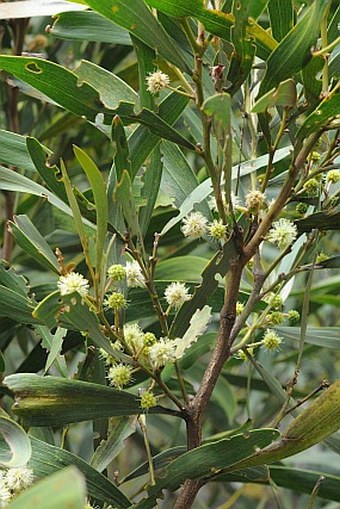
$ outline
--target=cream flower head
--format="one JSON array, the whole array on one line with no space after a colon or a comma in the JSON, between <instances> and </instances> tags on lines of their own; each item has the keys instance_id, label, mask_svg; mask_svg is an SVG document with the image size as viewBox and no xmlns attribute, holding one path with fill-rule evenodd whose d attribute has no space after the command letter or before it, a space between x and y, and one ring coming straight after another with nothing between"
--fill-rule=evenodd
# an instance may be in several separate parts
<instances>
[{"instance_id":1,"label":"cream flower head","mask_svg":"<svg viewBox=\"0 0 340 509\"><path fill-rule=\"evenodd\" d=\"M146 79L147 85L147 89L150 93L155 94L167 87L166 86L170 84L170 79L168 75L159 70L149 74Z\"/></svg>"},{"instance_id":2,"label":"cream flower head","mask_svg":"<svg viewBox=\"0 0 340 509\"><path fill-rule=\"evenodd\" d=\"M183 303L191 299L191 297L188 292L189 290L183 283L177 282L173 282L166 287L164 294L165 298L167 302L170 307L174 307L176 309L180 308Z\"/></svg>"},{"instance_id":3,"label":"cream flower head","mask_svg":"<svg viewBox=\"0 0 340 509\"><path fill-rule=\"evenodd\" d=\"M181 229L185 237L199 238L206 234L208 229L207 225L208 221L201 212L192 212L191 214L183 219L183 223Z\"/></svg>"},{"instance_id":4,"label":"cream flower head","mask_svg":"<svg viewBox=\"0 0 340 509\"><path fill-rule=\"evenodd\" d=\"M126 273L127 283L128 287L143 287L145 283L145 279L143 275L140 267L137 261L134 260L134 261L126 263Z\"/></svg>"},{"instance_id":5,"label":"cream flower head","mask_svg":"<svg viewBox=\"0 0 340 509\"><path fill-rule=\"evenodd\" d=\"M297 235L297 228L295 224L289 220L284 218L282 218L274 222L266 238L270 242L277 245L280 249L284 249L290 245L296 239Z\"/></svg>"},{"instance_id":6,"label":"cream flower head","mask_svg":"<svg viewBox=\"0 0 340 509\"><path fill-rule=\"evenodd\" d=\"M72 293L77 292L84 298L88 295L89 283L87 279L85 279L83 275L79 273L75 272L71 272L64 276L60 276L59 280L57 283L58 290L59 290L61 295L67 295Z\"/></svg>"}]
</instances>

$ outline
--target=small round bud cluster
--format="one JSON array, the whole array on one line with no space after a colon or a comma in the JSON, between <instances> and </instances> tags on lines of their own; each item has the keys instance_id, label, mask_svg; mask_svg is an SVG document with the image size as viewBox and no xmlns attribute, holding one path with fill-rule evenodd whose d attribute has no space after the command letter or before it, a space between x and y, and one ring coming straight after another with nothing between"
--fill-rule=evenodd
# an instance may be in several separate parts
<instances>
[{"instance_id":1,"label":"small round bud cluster","mask_svg":"<svg viewBox=\"0 0 340 509\"><path fill-rule=\"evenodd\" d=\"M124 296L121 292L113 292L107 299L105 302L109 308L113 309L114 311L118 311L122 309L127 307L127 302Z\"/></svg>"},{"instance_id":2,"label":"small round bud cluster","mask_svg":"<svg viewBox=\"0 0 340 509\"><path fill-rule=\"evenodd\" d=\"M306 213L308 209L308 204L301 202L299 202L296 206L296 212L301 215L307 214Z\"/></svg>"},{"instance_id":3,"label":"small round bud cluster","mask_svg":"<svg viewBox=\"0 0 340 509\"><path fill-rule=\"evenodd\" d=\"M120 264L114 264L109 267L107 272L110 279L114 281L121 281L125 279L126 274L126 270L124 266Z\"/></svg>"},{"instance_id":4,"label":"small round bud cluster","mask_svg":"<svg viewBox=\"0 0 340 509\"><path fill-rule=\"evenodd\" d=\"M185 217L182 222L183 223L181 229L185 237L197 238L201 238L207 233L208 229L207 225L208 221L203 215L202 213L198 212L192 212L189 216Z\"/></svg>"},{"instance_id":5,"label":"small round bud cluster","mask_svg":"<svg viewBox=\"0 0 340 509\"><path fill-rule=\"evenodd\" d=\"M150 346L149 355L149 359L152 366L156 370L162 367L171 362L174 362L176 358L176 348L174 343L170 340L166 338L162 338L151 347Z\"/></svg>"},{"instance_id":6,"label":"small round bud cluster","mask_svg":"<svg viewBox=\"0 0 340 509\"><path fill-rule=\"evenodd\" d=\"M285 318L283 313L279 312L281 311L276 311L271 313L270 313L267 318L267 323L271 325L279 325L283 323Z\"/></svg>"},{"instance_id":7,"label":"small round bud cluster","mask_svg":"<svg viewBox=\"0 0 340 509\"><path fill-rule=\"evenodd\" d=\"M277 309L281 309L283 305L283 300L281 296L279 295L275 295L271 298L270 303L271 307L277 310Z\"/></svg>"},{"instance_id":8,"label":"small round bud cluster","mask_svg":"<svg viewBox=\"0 0 340 509\"><path fill-rule=\"evenodd\" d=\"M132 378L132 367L121 363L111 367L108 372L108 377L110 384L116 388L116 389L120 390L130 382Z\"/></svg>"},{"instance_id":9,"label":"small round bud cluster","mask_svg":"<svg viewBox=\"0 0 340 509\"><path fill-rule=\"evenodd\" d=\"M189 289L182 283L178 282L174 282L166 287L164 294L166 300L169 306L178 309L181 307L184 302L188 301L191 297L189 293Z\"/></svg>"},{"instance_id":10,"label":"small round bud cluster","mask_svg":"<svg viewBox=\"0 0 340 509\"><path fill-rule=\"evenodd\" d=\"M245 198L246 202L246 205L248 212L252 212L252 213L256 214L263 208L265 201L265 195L261 192L258 190L249 191Z\"/></svg>"},{"instance_id":11,"label":"small round bud cluster","mask_svg":"<svg viewBox=\"0 0 340 509\"><path fill-rule=\"evenodd\" d=\"M340 181L340 171L338 170L332 170L327 173L326 182L329 183L336 183Z\"/></svg>"},{"instance_id":12,"label":"small round bud cluster","mask_svg":"<svg viewBox=\"0 0 340 509\"><path fill-rule=\"evenodd\" d=\"M267 329L261 341L262 345L269 351L276 350L278 349L282 342L282 340L280 336L272 329Z\"/></svg>"},{"instance_id":13,"label":"small round bud cluster","mask_svg":"<svg viewBox=\"0 0 340 509\"><path fill-rule=\"evenodd\" d=\"M223 224L222 220L215 220L209 225L208 229L209 235L213 238L217 240L226 240L226 226L224 225Z\"/></svg>"},{"instance_id":14,"label":"small round bud cluster","mask_svg":"<svg viewBox=\"0 0 340 509\"><path fill-rule=\"evenodd\" d=\"M322 252L318 254L316 258L316 264L319 264L324 261L330 258L329 257L327 254L326 254Z\"/></svg>"},{"instance_id":15,"label":"small round bud cluster","mask_svg":"<svg viewBox=\"0 0 340 509\"><path fill-rule=\"evenodd\" d=\"M128 287L144 287L145 283L145 279L143 275L140 267L137 261L134 260L134 261L126 263L126 273L127 283Z\"/></svg>"},{"instance_id":16,"label":"small round bud cluster","mask_svg":"<svg viewBox=\"0 0 340 509\"><path fill-rule=\"evenodd\" d=\"M307 180L303 186L303 188L307 194L308 196L313 197L317 196L319 191L319 187L320 185L317 179L316 178L312 178L308 180Z\"/></svg>"},{"instance_id":17,"label":"small round bud cluster","mask_svg":"<svg viewBox=\"0 0 340 509\"><path fill-rule=\"evenodd\" d=\"M321 157L320 153L316 151L312 151L310 155L310 157L311 161L315 162L321 159Z\"/></svg>"},{"instance_id":18,"label":"small round bud cluster","mask_svg":"<svg viewBox=\"0 0 340 509\"><path fill-rule=\"evenodd\" d=\"M244 308L244 304L243 303L238 301L236 304L236 315L239 316L242 312Z\"/></svg>"},{"instance_id":19,"label":"small round bud cluster","mask_svg":"<svg viewBox=\"0 0 340 509\"><path fill-rule=\"evenodd\" d=\"M294 325L298 323L300 319L300 313L296 310L290 310L287 315L290 325Z\"/></svg>"},{"instance_id":20,"label":"small round bud cluster","mask_svg":"<svg viewBox=\"0 0 340 509\"><path fill-rule=\"evenodd\" d=\"M249 360L247 354L246 356L245 350L247 351L248 355L250 355L252 358L254 355L254 348L252 347L245 347L244 349L240 349L237 353L237 358L245 362Z\"/></svg>"},{"instance_id":21,"label":"small round bud cluster","mask_svg":"<svg viewBox=\"0 0 340 509\"><path fill-rule=\"evenodd\" d=\"M143 410L148 410L148 409L156 406L157 404L157 400L153 392L149 390L143 393L140 400L140 405Z\"/></svg>"},{"instance_id":22,"label":"small round bud cluster","mask_svg":"<svg viewBox=\"0 0 340 509\"><path fill-rule=\"evenodd\" d=\"M147 89L150 93L155 94L159 92L165 88L170 84L170 79L168 75L159 70L149 74L146 79L147 85Z\"/></svg>"},{"instance_id":23,"label":"small round bud cluster","mask_svg":"<svg viewBox=\"0 0 340 509\"><path fill-rule=\"evenodd\" d=\"M85 279L83 275L79 273L75 272L71 272L64 276L60 276L59 280L57 284L58 289L61 295L67 295L76 292L83 298L87 297L89 287L89 283L87 279Z\"/></svg>"},{"instance_id":24,"label":"small round bud cluster","mask_svg":"<svg viewBox=\"0 0 340 509\"><path fill-rule=\"evenodd\" d=\"M267 240L272 243L277 245L280 249L284 249L288 247L295 239L297 235L297 229L296 225L289 220L284 218L282 218L277 221L275 221L267 236Z\"/></svg>"},{"instance_id":25,"label":"small round bud cluster","mask_svg":"<svg viewBox=\"0 0 340 509\"><path fill-rule=\"evenodd\" d=\"M149 347L156 343L157 339L155 335L151 332L145 332L143 336L143 342L146 347Z\"/></svg>"}]
</instances>

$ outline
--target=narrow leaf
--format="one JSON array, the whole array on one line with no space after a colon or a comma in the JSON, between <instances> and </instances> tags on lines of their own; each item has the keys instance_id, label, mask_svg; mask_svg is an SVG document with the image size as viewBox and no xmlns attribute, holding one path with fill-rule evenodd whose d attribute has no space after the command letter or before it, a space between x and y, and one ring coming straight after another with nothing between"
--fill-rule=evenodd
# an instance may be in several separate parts
<instances>
[{"instance_id":1,"label":"narrow leaf","mask_svg":"<svg viewBox=\"0 0 340 509\"><path fill-rule=\"evenodd\" d=\"M189 70L181 54L180 50L176 47L163 28L142 0L134 0L133 4L128 0L98 0L86 0L86 4L105 17L114 23L126 29L147 45L157 50L162 57L184 70Z\"/></svg>"},{"instance_id":2,"label":"narrow leaf","mask_svg":"<svg viewBox=\"0 0 340 509\"><path fill-rule=\"evenodd\" d=\"M327 2L321 2L315 1L306 11L304 15L301 19L283 39L271 54L267 61L267 68L266 73L260 87L259 97L260 97L283 81L300 71L308 62L312 56L311 52L311 48L316 42L320 29L322 19L327 7Z\"/></svg>"},{"instance_id":3,"label":"narrow leaf","mask_svg":"<svg viewBox=\"0 0 340 509\"><path fill-rule=\"evenodd\" d=\"M136 417L125 418L125 417L110 418L110 428L108 438L98 446L91 460L91 466L100 472L107 468L107 467L125 446L125 440L136 431Z\"/></svg>"},{"instance_id":4,"label":"narrow leaf","mask_svg":"<svg viewBox=\"0 0 340 509\"><path fill-rule=\"evenodd\" d=\"M52 26L47 27L49 33L55 37L70 40L75 40L99 42L131 46L131 40L128 32L117 25L113 25L110 21L94 12L86 11L84 12L62 12L56 16Z\"/></svg>"},{"instance_id":5,"label":"narrow leaf","mask_svg":"<svg viewBox=\"0 0 340 509\"><path fill-rule=\"evenodd\" d=\"M54 272L59 274L59 269L57 259L49 245L26 215L16 215L10 225L10 229L17 242L23 250L34 258L36 262L40 263L42 266L46 267Z\"/></svg>"},{"instance_id":6,"label":"narrow leaf","mask_svg":"<svg viewBox=\"0 0 340 509\"><path fill-rule=\"evenodd\" d=\"M82 150L74 145L74 152L77 159L84 171L90 183L94 199L96 210L96 221L97 225L96 232L96 272L99 276L107 232L108 214L108 207L106 195L106 188L102 174L91 158Z\"/></svg>"},{"instance_id":7,"label":"narrow leaf","mask_svg":"<svg viewBox=\"0 0 340 509\"><path fill-rule=\"evenodd\" d=\"M297 98L296 87L295 82L291 79L289 79L281 83L280 83L278 87L273 89L264 95L257 101L252 109L253 113L260 113L264 112L269 108L276 106L292 107L295 106Z\"/></svg>"},{"instance_id":8,"label":"narrow leaf","mask_svg":"<svg viewBox=\"0 0 340 509\"><path fill-rule=\"evenodd\" d=\"M61 426L73 422L77 422L104 417L117 416L137 415L141 413L138 397L125 391L119 391L109 387L89 382L58 378L50 376L42 377L35 374L15 374L5 377L5 383L15 395L16 402L13 408L14 412L32 426ZM150 413L174 414L173 411L160 406L149 409Z\"/></svg>"}]
</instances>

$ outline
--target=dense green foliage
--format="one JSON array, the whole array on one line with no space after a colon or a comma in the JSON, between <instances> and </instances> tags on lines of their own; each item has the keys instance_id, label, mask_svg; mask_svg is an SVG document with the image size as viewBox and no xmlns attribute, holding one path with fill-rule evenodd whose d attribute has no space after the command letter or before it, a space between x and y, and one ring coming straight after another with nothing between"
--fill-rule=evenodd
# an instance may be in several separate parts
<instances>
[{"instance_id":1,"label":"dense green foliage","mask_svg":"<svg viewBox=\"0 0 340 509\"><path fill-rule=\"evenodd\" d=\"M4 470L0 488L0 507L28 509L41 500L40 508L208 508L337 508L340 501L340 391L339 256L340 204L340 66L339 37L340 9L335 0L294 1L290 0L131 0L33 1L0 3L1 54L0 183L2 213L0 279L0 336L3 410L0 415L0 465Z\"/></svg>"}]
</instances>

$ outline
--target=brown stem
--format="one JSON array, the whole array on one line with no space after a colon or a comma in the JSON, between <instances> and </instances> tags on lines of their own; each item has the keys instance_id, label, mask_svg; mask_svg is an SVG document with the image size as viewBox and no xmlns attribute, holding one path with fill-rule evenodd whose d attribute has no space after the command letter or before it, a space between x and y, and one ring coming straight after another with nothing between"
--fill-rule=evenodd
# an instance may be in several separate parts
<instances>
[{"instance_id":1,"label":"brown stem","mask_svg":"<svg viewBox=\"0 0 340 509\"><path fill-rule=\"evenodd\" d=\"M272 223L283 208L284 207L289 196L296 178L299 172L302 168L310 152L313 148L320 135L320 131L309 136L305 141L295 158L288 171L288 175L278 196L274 203L269 209L267 215L259 226L255 234L245 247L244 252L245 256L248 260L255 254L256 250L271 227Z\"/></svg>"},{"instance_id":2,"label":"brown stem","mask_svg":"<svg viewBox=\"0 0 340 509\"><path fill-rule=\"evenodd\" d=\"M220 315L221 319L219 332L216 345L196 395L190 405L187 421L188 450L197 447L201 444L203 419L205 410L223 367L230 354L230 335L235 322L236 314L236 305L242 273L245 261L241 255L231 263L231 265L228 278L224 304ZM176 509L189 509L191 506L200 488L203 484L201 480L187 480L184 485L174 507Z\"/></svg>"},{"instance_id":3,"label":"brown stem","mask_svg":"<svg viewBox=\"0 0 340 509\"><path fill-rule=\"evenodd\" d=\"M294 184L296 177L303 166L308 155L320 135L319 131L313 134L300 146L295 149L296 156L289 170L288 175L279 195L255 233L238 257L232 262L229 270L224 304L220 315L221 319L219 332L216 345L196 395L189 406L187 421L188 449L198 447L201 443L203 420L205 410L222 369L230 354L232 343L235 339L238 326L233 332L236 315L236 305L243 269L248 260L255 254L264 237L269 230L273 221L285 205ZM202 484L202 480L189 480L185 482L175 505L175 509L190 509ZM263 281L259 278L259 291Z\"/></svg>"}]
</instances>

